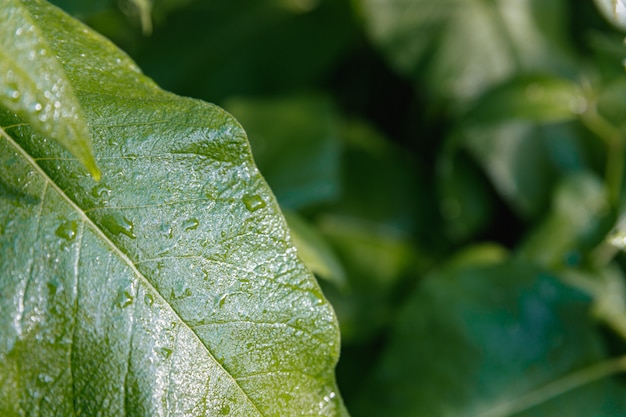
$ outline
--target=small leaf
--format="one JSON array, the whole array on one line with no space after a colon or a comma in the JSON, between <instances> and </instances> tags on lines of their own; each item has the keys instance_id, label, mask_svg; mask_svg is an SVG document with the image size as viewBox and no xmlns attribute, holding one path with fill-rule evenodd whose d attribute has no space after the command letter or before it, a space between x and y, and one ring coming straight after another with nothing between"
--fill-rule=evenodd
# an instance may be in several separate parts
<instances>
[{"instance_id":1,"label":"small leaf","mask_svg":"<svg viewBox=\"0 0 626 417\"><path fill-rule=\"evenodd\" d=\"M4 0L0 6L0 94L0 104L18 115L33 126L42 137L52 139L63 145L86 167L97 181L100 175L93 153L90 135L83 111L68 77L67 70L63 67L50 44L59 39L50 39L42 28L37 16L33 11L40 7L40 2L33 0ZM85 53L76 56L77 60L84 59Z\"/></svg>"}]
</instances>

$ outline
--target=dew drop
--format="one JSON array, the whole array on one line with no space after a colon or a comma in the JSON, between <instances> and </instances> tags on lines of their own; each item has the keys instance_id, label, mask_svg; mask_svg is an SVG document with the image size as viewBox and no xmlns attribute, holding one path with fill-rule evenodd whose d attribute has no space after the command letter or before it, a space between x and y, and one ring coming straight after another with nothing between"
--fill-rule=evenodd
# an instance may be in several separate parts
<instances>
[{"instance_id":1,"label":"dew drop","mask_svg":"<svg viewBox=\"0 0 626 417\"><path fill-rule=\"evenodd\" d=\"M265 207L266 205L265 201L258 195L247 195L242 198L242 200L247 210L251 212L254 212Z\"/></svg>"},{"instance_id":2,"label":"dew drop","mask_svg":"<svg viewBox=\"0 0 626 417\"><path fill-rule=\"evenodd\" d=\"M169 239L173 238L173 231L171 225L170 225L166 223L162 223L159 229L161 236L162 236Z\"/></svg>"},{"instance_id":3,"label":"dew drop","mask_svg":"<svg viewBox=\"0 0 626 417\"><path fill-rule=\"evenodd\" d=\"M63 290L63 287L55 278L47 283L47 285L50 295L56 295L60 294Z\"/></svg>"},{"instance_id":4,"label":"dew drop","mask_svg":"<svg viewBox=\"0 0 626 417\"><path fill-rule=\"evenodd\" d=\"M66 221L61 224L55 231L55 235L67 241L73 241L76 236L78 225L77 221Z\"/></svg>"},{"instance_id":5,"label":"dew drop","mask_svg":"<svg viewBox=\"0 0 626 417\"><path fill-rule=\"evenodd\" d=\"M109 215L105 216L102 221L103 226L107 228L112 234L118 235L121 233L127 236L132 239L136 239L136 235L134 233L134 224L125 217L120 213L116 213Z\"/></svg>"},{"instance_id":6,"label":"dew drop","mask_svg":"<svg viewBox=\"0 0 626 417\"><path fill-rule=\"evenodd\" d=\"M214 302L217 308L218 307L223 307L227 298L229 294L227 293L226 293L222 295L218 297L218 296L215 297Z\"/></svg>"},{"instance_id":7,"label":"dew drop","mask_svg":"<svg viewBox=\"0 0 626 417\"><path fill-rule=\"evenodd\" d=\"M98 183L91 191L92 196L99 198L107 197L111 194L111 189L104 183Z\"/></svg>"},{"instance_id":8,"label":"dew drop","mask_svg":"<svg viewBox=\"0 0 626 417\"><path fill-rule=\"evenodd\" d=\"M50 383L54 381L54 380L52 377L52 376L42 373L38 375L38 377L39 381L43 383Z\"/></svg>"},{"instance_id":9,"label":"dew drop","mask_svg":"<svg viewBox=\"0 0 626 417\"><path fill-rule=\"evenodd\" d=\"M144 297L144 301L148 306L152 306L154 302L154 298L152 294L146 294Z\"/></svg>"},{"instance_id":10,"label":"dew drop","mask_svg":"<svg viewBox=\"0 0 626 417\"><path fill-rule=\"evenodd\" d=\"M209 279L209 273L206 269L202 268L203 279L204 281L208 281Z\"/></svg>"},{"instance_id":11,"label":"dew drop","mask_svg":"<svg viewBox=\"0 0 626 417\"><path fill-rule=\"evenodd\" d=\"M173 288L172 289L170 295L171 299L179 299L191 296L192 292L190 288L186 287L183 283L179 283Z\"/></svg>"},{"instance_id":12,"label":"dew drop","mask_svg":"<svg viewBox=\"0 0 626 417\"><path fill-rule=\"evenodd\" d=\"M21 96L18 85L15 83L10 81L5 83L4 90L4 95L9 97L12 101L17 101Z\"/></svg>"},{"instance_id":13,"label":"dew drop","mask_svg":"<svg viewBox=\"0 0 626 417\"><path fill-rule=\"evenodd\" d=\"M199 222L198 219L194 218L190 218L190 219L185 220L182 225L185 231L195 230L199 226Z\"/></svg>"},{"instance_id":14,"label":"dew drop","mask_svg":"<svg viewBox=\"0 0 626 417\"><path fill-rule=\"evenodd\" d=\"M125 308L133 303L134 298L126 289L125 291L121 291L118 295L115 305L121 308Z\"/></svg>"},{"instance_id":15,"label":"dew drop","mask_svg":"<svg viewBox=\"0 0 626 417\"><path fill-rule=\"evenodd\" d=\"M171 356L172 352L172 349L167 348L163 347L158 349L158 353L164 357L166 359L167 359Z\"/></svg>"}]
</instances>

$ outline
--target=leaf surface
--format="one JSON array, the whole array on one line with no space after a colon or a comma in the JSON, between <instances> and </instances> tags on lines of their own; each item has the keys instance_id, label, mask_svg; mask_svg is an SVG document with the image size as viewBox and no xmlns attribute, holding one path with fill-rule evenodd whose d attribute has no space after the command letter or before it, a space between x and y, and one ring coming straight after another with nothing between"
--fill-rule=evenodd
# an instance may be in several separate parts
<instances>
[{"instance_id":1,"label":"leaf surface","mask_svg":"<svg viewBox=\"0 0 626 417\"><path fill-rule=\"evenodd\" d=\"M163 92L112 44L45 2L28 2L28 11L33 15L42 34L68 74L93 133L95 153L103 175L99 184L83 173L79 162L56 144L42 139L33 127L6 111L0 112L0 370L0 415L209 416L347 416L332 375L340 351L336 318L312 276L297 258L282 215L269 189L253 163L243 130L231 116L213 105Z\"/></svg>"}]
</instances>

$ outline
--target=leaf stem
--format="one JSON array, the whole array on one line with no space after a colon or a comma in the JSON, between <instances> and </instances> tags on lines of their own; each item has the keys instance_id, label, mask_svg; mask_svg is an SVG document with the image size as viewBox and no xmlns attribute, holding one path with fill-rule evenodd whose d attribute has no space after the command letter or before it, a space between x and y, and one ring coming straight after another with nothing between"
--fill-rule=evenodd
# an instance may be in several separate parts
<instances>
[{"instance_id":1,"label":"leaf stem","mask_svg":"<svg viewBox=\"0 0 626 417\"><path fill-rule=\"evenodd\" d=\"M617 208L619 205L624 167L624 162L623 158L625 141L623 136L619 129L618 129L598 113L596 101L593 97L588 97L588 107L581 115L581 120L586 127L597 136L604 141L607 148L607 160L606 165L605 180L611 206Z\"/></svg>"},{"instance_id":2,"label":"leaf stem","mask_svg":"<svg viewBox=\"0 0 626 417\"><path fill-rule=\"evenodd\" d=\"M501 404L479 415L479 417L506 417L526 410L546 402L565 393L585 385L618 373L626 371L626 355L620 357L602 361L570 374L566 376L518 398Z\"/></svg>"}]
</instances>

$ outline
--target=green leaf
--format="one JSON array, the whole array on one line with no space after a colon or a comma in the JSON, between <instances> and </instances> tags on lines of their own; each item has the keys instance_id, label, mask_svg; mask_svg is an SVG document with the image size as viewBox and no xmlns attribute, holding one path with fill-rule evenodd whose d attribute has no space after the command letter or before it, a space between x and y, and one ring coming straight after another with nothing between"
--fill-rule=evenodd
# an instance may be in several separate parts
<instances>
[{"instance_id":1,"label":"green leaf","mask_svg":"<svg viewBox=\"0 0 626 417\"><path fill-rule=\"evenodd\" d=\"M39 5L38 1L5 0L0 6L0 19L3 23L0 27L0 105L16 113L33 127L41 136L57 141L69 150L89 171L98 180L100 174L94 158L89 130L81 107L68 76L67 70L59 60L51 43L61 41L47 36L57 36L61 32L46 34L35 10ZM75 60L83 59L84 54L76 54Z\"/></svg>"},{"instance_id":2,"label":"green leaf","mask_svg":"<svg viewBox=\"0 0 626 417\"><path fill-rule=\"evenodd\" d=\"M142 41L134 56L143 69L163 86L178 93L205 98L218 103L231 96L270 94L311 88L311 84L325 79L333 66L351 44L357 35L347 2L332 0L309 1L305 0L212 0L192 2L189 6L168 15L152 36ZM108 28L112 33L120 29L114 25ZM161 8L158 1L155 5L155 14ZM120 42L128 42L128 39L120 38ZM168 0L179 4L180 0ZM314 10L307 10L307 4ZM200 52L197 45L202 45Z\"/></svg>"},{"instance_id":3,"label":"green leaf","mask_svg":"<svg viewBox=\"0 0 626 417\"><path fill-rule=\"evenodd\" d=\"M479 98L474 106L468 113L466 117L467 121L474 125L483 125L500 123L515 120L525 120L537 122L559 122L572 120L585 109L586 103L581 91L576 84L568 80L552 76L534 74L536 75L526 75L514 78L489 90Z\"/></svg>"},{"instance_id":4,"label":"green leaf","mask_svg":"<svg viewBox=\"0 0 626 417\"><path fill-rule=\"evenodd\" d=\"M479 231L485 228L493 217L494 207L493 199L487 188L487 182L474 163L469 160L466 155L454 152L442 152L438 165L437 175L440 204L440 211L445 222L444 233L453 241L463 241L470 238Z\"/></svg>"},{"instance_id":5,"label":"green leaf","mask_svg":"<svg viewBox=\"0 0 626 417\"><path fill-rule=\"evenodd\" d=\"M382 50L398 71L419 80L423 80L426 87L437 96L462 101L475 97L491 85L502 81L519 71L567 71L570 60L565 42L567 33L563 24L564 4L561 0L528 1L515 3L505 0L487 2L476 0L459 1L453 0L361 0L367 28L374 41Z\"/></svg>"},{"instance_id":6,"label":"green leaf","mask_svg":"<svg viewBox=\"0 0 626 417\"><path fill-rule=\"evenodd\" d=\"M511 261L492 263L455 263L428 277L412 296L395 323L388 345L367 390L360 395L361 403L353 409L361 416L421 416L462 417L606 416L622 415L625 409L624 390L615 380L603 378L624 369L624 360L608 360L593 321L588 314L590 298L561 283L559 279L529 264Z\"/></svg>"},{"instance_id":7,"label":"green leaf","mask_svg":"<svg viewBox=\"0 0 626 417\"><path fill-rule=\"evenodd\" d=\"M561 175L585 168L589 163L584 142L576 132L573 126L568 124L537 124L522 120L511 120L502 123L465 129L462 133L461 143L481 165L496 189L518 214L526 218L533 218L543 214L549 203L551 192Z\"/></svg>"},{"instance_id":8,"label":"green leaf","mask_svg":"<svg viewBox=\"0 0 626 417\"><path fill-rule=\"evenodd\" d=\"M519 255L539 264L552 267L574 266L582 261L582 256L602 241L612 223L612 219L607 194L603 184L596 176L587 171L567 176L563 179L554 192L551 210L542 223L532 231L518 249Z\"/></svg>"},{"instance_id":9,"label":"green leaf","mask_svg":"<svg viewBox=\"0 0 626 417\"><path fill-rule=\"evenodd\" d=\"M0 376L0 415L187 416L277 416L294 415L347 416L334 381L333 370L339 354L339 336L335 316L310 273L298 259L284 221L268 187L253 164L245 134L234 119L216 106L163 92L137 70L136 66L110 43L43 1L26 4L52 54L63 64L94 135L94 147L104 179L99 183L81 172L80 163L58 145L42 139L31 126L23 123L7 112L0 112Z\"/></svg>"}]
</instances>

